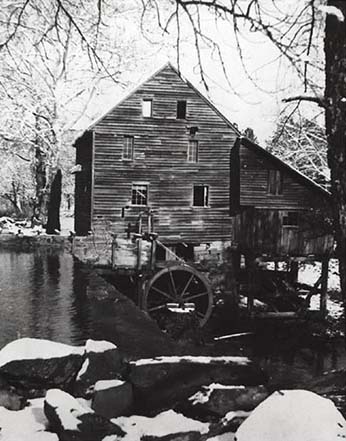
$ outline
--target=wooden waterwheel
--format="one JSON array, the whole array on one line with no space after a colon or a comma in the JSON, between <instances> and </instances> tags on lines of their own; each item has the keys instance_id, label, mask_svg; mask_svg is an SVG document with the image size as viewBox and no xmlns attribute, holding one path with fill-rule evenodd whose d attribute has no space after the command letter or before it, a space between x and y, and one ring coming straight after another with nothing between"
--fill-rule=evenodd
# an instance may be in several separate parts
<instances>
[{"instance_id":1,"label":"wooden waterwheel","mask_svg":"<svg viewBox=\"0 0 346 441\"><path fill-rule=\"evenodd\" d=\"M142 301L142 308L149 313L152 318L155 319L161 328L166 328L165 324L168 318L177 315L189 314L197 319L200 327L204 326L208 320L212 312L213 302L213 296L210 284L206 277L192 267L185 265L174 265L165 268L156 273L146 284Z\"/></svg>"}]
</instances>

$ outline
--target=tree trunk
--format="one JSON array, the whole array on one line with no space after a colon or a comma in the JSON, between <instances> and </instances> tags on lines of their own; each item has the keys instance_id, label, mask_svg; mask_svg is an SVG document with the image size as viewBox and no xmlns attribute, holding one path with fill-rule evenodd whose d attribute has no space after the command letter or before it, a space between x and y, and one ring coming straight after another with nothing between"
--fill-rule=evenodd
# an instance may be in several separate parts
<instances>
[{"instance_id":1,"label":"tree trunk","mask_svg":"<svg viewBox=\"0 0 346 441\"><path fill-rule=\"evenodd\" d=\"M331 170L332 196L334 221L335 235L337 246L337 254L339 261L339 269L342 295L345 311L346 313L346 2L343 0L328 0L328 6L337 8L343 13L344 21L340 20L335 14L327 14L325 39L326 75L325 102L327 103L326 112L326 128L328 144L328 162ZM346 342L346 319L345 321L345 344Z\"/></svg>"},{"instance_id":2,"label":"tree trunk","mask_svg":"<svg viewBox=\"0 0 346 441\"><path fill-rule=\"evenodd\" d=\"M49 201L48 206L48 218L46 230L46 234L56 234L61 231L60 218L61 192L62 182L62 174L60 168L56 174L52 183L51 188Z\"/></svg>"}]
</instances>

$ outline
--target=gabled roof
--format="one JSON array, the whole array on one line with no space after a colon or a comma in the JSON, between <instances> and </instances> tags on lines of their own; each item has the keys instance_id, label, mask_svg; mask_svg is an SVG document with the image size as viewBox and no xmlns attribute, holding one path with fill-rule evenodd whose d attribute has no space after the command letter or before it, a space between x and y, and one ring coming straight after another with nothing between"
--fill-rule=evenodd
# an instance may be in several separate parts
<instances>
[{"instance_id":1,"label":"gabled roof","mask_svg":"<svg viewBox=\"0 0 346 441\"><path fill-rule=\"evenodd\" d=\"M178 70L172 64L168 62L161 67L153 73L147 78L138 85L133 88L113 106L100 117L93 121L90 125L85 131L92 131L95 126L101 121L110 113L131 96L144 85L149 81L162 72L164 69L169 68L176 73L183 82L190 88L216 113L223 119L225 123L233 129L238 136L240 133L236 126L218 110L212 102L207 98L190 82L184 78Z\"/></svg>"},{"instance_id":2,"label":"gabled roof","mask_svg":"<svg viewBox=\"0 0 346 441\"><path fill-rule=\"evenodd\" d=\"M270 161L277 165L277 167L285 170L294 178L299 181L304 185L309 187L315 191L317 191L325 197L329 198L331 197L331 193L313 180L305 175L276 156L245 137L239 137L240 143L247 148L251 149L253 151L266 158Z\"/></svg>"}]
</instances>

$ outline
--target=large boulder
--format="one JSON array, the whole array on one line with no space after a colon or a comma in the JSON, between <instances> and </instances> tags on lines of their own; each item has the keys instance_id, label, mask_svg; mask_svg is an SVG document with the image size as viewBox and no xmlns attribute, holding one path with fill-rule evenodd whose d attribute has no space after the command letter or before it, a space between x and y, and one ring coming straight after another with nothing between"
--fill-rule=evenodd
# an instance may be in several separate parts
<instances>
[{"instance_id":1,"label":"large boulder","mask_svg":"<svg viewBox=\"0 0 346 441\"><path fill-rule=\"evenodd\" d=\"M47 393L44 403L44 412L49 422L49 426L51 430L58 434L59 441L101 441L108 436L112 435L121 436L125 435L118 425L101 416L96 414L93 410L83 405L73 397L65 392L57 389L50 389Z\"/></svg>"},{"instance_id":2,"label":"large boulder","mask_svg":"<svg viewBox=\"0 0 346 441\"><path fill-rule=\"evenodd\" d=\"M85 358L82 366L77 376L74 386L74 395L89 398L92 394L95 383L99 380L110 380L121 376L121 374L124 368L122 357L117 347L112 343L105 341L99 341L87 340L85 347Z\"/></svg>"},{"instance_id":3,"label":"large boulder","mask_svg":"<svg viewBox=\"0 0 346 441\"><path fill-rule=\"evenodd\" d=\"M72 383L83 362L84 347L75 347L59 343L46 340L29 338L23 338L12 342L5 346L0 352L0 375L4 377L9 383L24 390L29 397L31 393L35 395L36 391L43 391L52 387L58 387L62 389L68 389Z\"/></svg>"},{"instance_id":4,"label":"large boulder","mask_svg":"<svg viewBox=\"0 0 346 441\"><path fill-rule=\"evenodd\" d=\"M187 399L204 385L216 382L228 385L259 385L265 383L267 379L262 370L248 358L236 356L216 357L190 356L182 357L159 357L152 359L144 359L130 362L130 369L129 378L134 387L135 404L137 413L149 415L160 410L168 409Z\"/></svg>"},{"instance_id":5,"label":"large boulder","mask_svg":"<svg viewBox=\"0 0 346 441\"><path fill-rule=\"evenodd\" d=\"M203 386L196 394L189 398L189 402L195 412L220 416L225 416L228 412L240 410L248 411L252 410L259 404L268 397L269 393L264 385L254 386L237 386L214 383L207 386Z\"/></svg>"},{"instance_id":6,"label":"large boulder","mask_svg":"<svg viewBox=\"0 0 346 441\"><path fill-rule=\"evenodd\" d=\"M285 390L275 392L258 406L239 428L236 433L236 437L237 441L270 441L274 440L287 441L338 441L343 438L346 438L346 421L331 400L319 396L312 392L304 390Z\"/></svg>"},{"instance_id":7,"label":"large boulder","mask_svg":"<svg viewBox=\"0 0 346 441\"><path fill-rule=\"evenodd\" d=\"M94 389L94 394L91 407L96 413L107 418L115 418L122 415L128 415L133 405L133 394L132 385L127 382L119 380L103 380L97 382Z\"/></svg>"},{"instance_id":8,"label":"large boulder","mask_svg":"<svg viewBox=\"0 0 346 441\"><path fill-rule=\"evenodd\" d=\"M199 440L209 433L209 424L200 422L186 417L172 410L168 410L159 414L152 418L136 415L128 417L121 417L111 420L115 423L120 426L127 435L126 440L137 441L142 440L189 441Z\"/></svg>"}]
</instances>

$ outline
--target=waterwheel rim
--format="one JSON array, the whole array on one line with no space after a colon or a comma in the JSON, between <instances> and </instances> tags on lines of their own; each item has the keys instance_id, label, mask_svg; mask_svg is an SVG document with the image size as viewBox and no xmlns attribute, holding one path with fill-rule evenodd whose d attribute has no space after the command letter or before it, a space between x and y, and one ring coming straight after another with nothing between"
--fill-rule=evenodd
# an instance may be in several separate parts
<instances>
[{"instance_id":1,"label":"waterwheel rim","mask_svg":"<svg viewBox=\"0 0 346 441\"><path fill-rule=\"evenodd\" d=\"M168 312L180 314L187 313L193 314L197 319L200 327L204 326L207 322L212 312L213 304L213 296L210 284L207 278L194 268L186 265L174 265L163 269L154 275L146 284L145 290L142 301L142 308L154 319L158 322L159 326L162 321L163 314Z\"/></svg>"}]
</instances>

